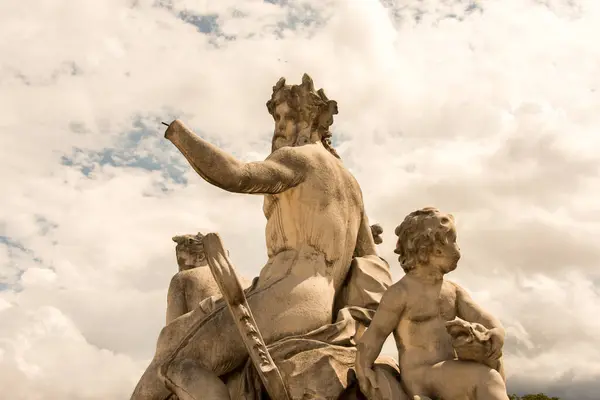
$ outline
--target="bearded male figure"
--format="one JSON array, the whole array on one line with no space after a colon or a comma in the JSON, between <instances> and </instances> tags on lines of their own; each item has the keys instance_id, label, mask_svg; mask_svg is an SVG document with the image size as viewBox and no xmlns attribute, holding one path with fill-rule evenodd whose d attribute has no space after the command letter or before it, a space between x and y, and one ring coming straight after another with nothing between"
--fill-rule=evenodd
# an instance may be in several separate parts
<instances>
[{"instance_id":1,"label":"bearded male figure","mask_svg":"<svg viewBox=\"0 0 600 400\"><path fill-rule=\"evenodd\" d=\"M208 182L230 192L264 195L264 213L267 220L266 228L267 262L260 272L257 282L245 295L267 345L289 336L302 335L333 323L336 295L342 289L353 259L378 259L375 244L364 208L361 190L355 179L343 165L331 145L329 128L337 111L337 103L327 98L322 90L315 92L311 78L305 74L300 85L287 85L282 77L277 83L267 107L276 122L271 152L265 161L244 163L197 136L177 120L170 124L165 135L183 154L197 173ZM223 382L218 378L233 371L247 359L247 352L228 309L222 303L208 313L198 308L174 320L160 332L155 356L132 395L132 399L164 400L173 392L180 400L229 398Z\"/></svg>"}]
</instances>

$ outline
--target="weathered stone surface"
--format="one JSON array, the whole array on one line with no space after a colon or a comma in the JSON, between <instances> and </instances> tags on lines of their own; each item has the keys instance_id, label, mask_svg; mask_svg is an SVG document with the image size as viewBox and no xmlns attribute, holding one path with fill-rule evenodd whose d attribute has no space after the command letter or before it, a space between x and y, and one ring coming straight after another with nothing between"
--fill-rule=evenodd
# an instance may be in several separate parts
<instances>
[{"instance_id":1,"label":"weathered stone surface","mask_svg":"<svg viewBox=\"0 0 600 400\"><path fill-rule=\"evenodd\" d=\"M292 399L320 398L327 399L337 399L353 381L348 379L352 376L356 355L355 337L361 332L363 327L369 324L377 306L379 299L391 281L387 265L382 259L376 257L352 263L344 289L340 294L340 303L342 307L337 313L336 321L303 335L285 338L268 346L269 351L278 366L289 388ZM227 381L232 399L258 399L255 394L261 391L255 386L259 381L254 377L255 371L251 364L247 363L244 369ZM399 385L399 381L395 377L390 386ZM386 365L396 364L388 361Z\"/></svg>"},{"instance_id":2,"label":"weathered stone surface","mask_svg":"<svg viewBox=\"0 0 600 400\"><path fill-rule=\"evenodd\" d=\"M301 85L287 85L283 78L276 83L267 107L276 122L271 155L263 162L244 163L197 136L178 119L170 124L165 135L182 153L196 172L209 183L231 192L263 195L268 259L258 277L243 295L254 318L252 329L260 333L284 378L293 398L336 398L348 384L347 377L355 356L353 338L363 331L391 280L388 265L378 257L374 237L381 234L371 228L366 215L360 188L331 145L329 128L337 111L337 103L327 98L322 90L315 91L311 78L304 74ZM251 375L257 373L266 378L259 359L251 357L253 369L243 369L248 357L247 343L238 319L232 317L233 308L216 295L200 300L200 305L170 321L160 333L154 358L135 389L131 399L164 399L175 393L181 400L204 398L210 390L215 398L223 398L223 376L230 392L236 371L240 370L240 379L248 383L242 393L251 393L259 390Z\"/></svg>"},{"instance_id":3,"label":"weathered stone surface","mask_svg":"<svg viewBox=\"0 0 600 400\"><path fill-rule=\"evenodd\" d=\"M372 366L386 338L393 333L397 343L402 384L410 396L427 396L446 400L465 399L508 400L500 358L504 339L504 331L500 322L474 302L464 289L455 283L443 279L444 275L456 269L460 256L453 216L430 207L410 213L396 229L398 238L396 252L406 275L385 292L370 327L359 341L356 367L361 389L371 399L382 398L376 387L376 379ZM483 360L497 360L493 368ZM465 356L476 362L462 360ZM461 353L457 360L455 352Z\"/></svg>"},{"instance_id":4,"label":"weathered stone surface","mask_svg":"<svg viewBox=\"0 0 600 400\"><path fill-rule=\"evenodd\" d=\"M446 323L446 329L451 338L451 343L455 350L456 358L461 360L478 362L487 365L491 368L499 371L501 369L499 358L490 358L493 353L493 345L491 331L481 324L468 322L457 317L453 320Z\"/></svg>"},{"instance_id":5,"label":"weathered stone surface","mask_svg":"<svg viewBox=\"0 0 600 400\"><path fill-rule=\"evenodd\" d=\"M174 275L170 282L167 297L167 308L166 323L168 324L176 318L183 315L197 307L201 301L208 297L215 296L220 296L220 291L209 269L204 254L202 241L203 235L199 233L195 235L188 234L173 237L173 241L177 243L176 250L176 255L179 272Z\"/></svg>"},{"instance_id":6,"label":"weathered stone surface","mask_svg":"<svg viewBox=\"0 0 600 400\"><path fill-rule=\"evenodd\" d=\"M507 400L502 359L504 331L499 321L476 304L462 287L443 278L457 267L460 256L453 217L430 207L410 213L395 231L398 238L396 252L406 276L392 286L389 265L377 255L376 244L382 243L382 227L369 224L360 187L332 147L330 130L338 103L327 98L322 90L315 91L311 78L304 74L301 85L287 85L282 77L275 86L267 107L275 122L271 153L263 162L244 163L196 135L178 119L170 124L164 136L178 148L194 170L207 182L229 192L264 195L265 234L268 260L251 284L242 284L217 234L175 236L179 271L169 285L167 323L159 335L155 356L134 390L132 400L198 399L283 400L327 399L414 400L446 399ZM384 340L393 333L398 349L399 361L379 357Z\"/></svg>"}]
</instances>

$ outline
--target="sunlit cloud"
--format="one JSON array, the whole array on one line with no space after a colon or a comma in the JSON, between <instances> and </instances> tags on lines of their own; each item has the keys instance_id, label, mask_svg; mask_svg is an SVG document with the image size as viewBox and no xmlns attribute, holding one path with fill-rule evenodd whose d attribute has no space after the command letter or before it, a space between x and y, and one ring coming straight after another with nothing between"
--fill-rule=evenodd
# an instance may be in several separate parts
<instances>
[{"instance_id":1,"label":"sunlit cloud","mask_svg":"<svg viewBox=\"0 0 600 400\"><path fill-rule=\"evenodd\" d=\"M600 312L600 251L595 240L600 234L600 113L599 2L589 0L393 1L316 0L290 1L225 0L212 2L169 0L49 2L0 2L0 50L0 172L2 191L0 209L0 387L11 387L11 399L126 399L150 359L164 318L167 284L177 269L172 235L213 231L222 234L236 267L247 277L254 277L266 260L261 197L228 194L202 181L173 146L164 139L161 122L181 118L200 135L246 161L263 159L269 152L272 120L264 105L280 75L297 84L305 71L340 105L333 127L334 142L343 160L362 186L369 218L385 228L380 254L391 263L395 280L402 275L393 251L394 229L411 210L431 204L455 214L464 260L450 278L465 286L477 301L500 317L507 329L506 355L509 392L543 391L568 400L594 400L600 388L600 326L594 317ZM394 356L392 340L383 349Z\"/></svg>"}]
</instances>

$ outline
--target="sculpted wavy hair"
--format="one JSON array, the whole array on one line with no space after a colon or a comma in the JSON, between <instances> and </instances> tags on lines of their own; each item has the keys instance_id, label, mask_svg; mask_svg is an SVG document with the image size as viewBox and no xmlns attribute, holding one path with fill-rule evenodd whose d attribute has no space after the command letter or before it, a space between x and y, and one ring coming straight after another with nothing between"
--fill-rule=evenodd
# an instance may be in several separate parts
<instances>
[{"instance_id":1,"label":"sculpted wavy hair","mask_svg":"<svg viewBox=\"0 0 600 400\"><path fill-rule=\"evenodd\" d=\"M333 123L333 115L338 113L337 101L329 100L322 89L315 91L313 81L309 75L303 74L301 85L286 85L286 80L282 76L273 88L273 92L271 98L266 104L269 113L274 117L275 109L277 105L285 102L296 112L299 119L311 123L311 130L319 133L323 146L333 155L337 158L340 158L331 143L331 135L329 128Z\"/></svg>"},{"instance_id":2,"label":"sculpted wavy hair","mask_svg":"<svg viewBox=\"0 0 600 400\"><path fill-rule=\"evenodd\" d=\"M403 222L395 229L395 233L398 238L396 248L394 252L399 255L399 259L403 270L407 273L419 264L427 263L436 243L444 243L447 239L448 234L452 228L454 221L453 215L448 214L444 214L434 207L428 207L412 212L406 216Z\"/></svg>"}]
</instances>

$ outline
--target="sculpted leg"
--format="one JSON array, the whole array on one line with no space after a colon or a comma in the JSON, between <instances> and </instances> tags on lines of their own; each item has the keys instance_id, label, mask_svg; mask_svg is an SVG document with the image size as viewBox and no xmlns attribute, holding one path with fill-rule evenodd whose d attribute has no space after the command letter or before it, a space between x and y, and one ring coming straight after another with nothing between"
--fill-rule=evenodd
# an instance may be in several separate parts
<instances>
[{"instance_id":1,"label":"sculpted leg","mask_svg":"<svg viewBox=\"0 0 600 400\"><path fill-rule=\"evenodd\" d=\"M191 370L200 369L211 372L216 378L229 372L239 365L244 362L247 353L235 326L229 311L226 307L221 304L210 314L203 319L186 324L185 328L179 328L178 331L184 333L176 338L166 337L162 347L168 347L168 351L163 350L159 375L160 379L171 389L178 387L183 382L187 382L186 378L180 376L182 366L187 365L188 369L187 375L191 374ZM180 387L180 389L189 391L191 396L195 396L192 388ZM195 364L194 368L189 367L191 359ZM206 388L199 392L202 394Z\"/></svg>"},{"instance_id":2,"label":"sculpted leg","mask_svg":"<svg viewBox=\"0 0 600 400\"><path fill-rule=\"evenodd\" d=\"M255 290L247 295L249 305L254 314L257 326L267 344L286 336L306 333L331 322L332 295L320 297L312 295L315 285L314 278L307 279L283 278L272 285ZM178 376L176 367L187 360L194 360L198 366L218 377L230 372L242 364L247 358L247 351L229 309L223 305L217 305L217 308L200 323L187 324L184 337L175 344L169 346L171 350L163 359L159 374L167 386L173 390L185 380ZM177 390L186 390L192 399L198 399L205 395L206 387L194 388L181 386ZM310 290L311 296L304 294ZM325 293L329 287L323 287Z\"/></svg>"},{"instance_id":3,"label":"sculpted leg","mask_svg":"<svg viewBox=\"0 0 600 400\"><path fill-rule=\"evenodd\" d=\"M157 342L157 346L154 358L140 379L131 397L131 400L166 400L172 392L166 387L164 383L159 377L159 370L162 365L168 356L182 340L187 331L191 328L193 324L203 320L208 314L199 308L195 310L175 319L161 330Z\"/></svg>"},{"instance_id":4,"label":"sculpted leg","mask_svg":"<svg viewBox=\"0 0 600 400\"><path fill-rule=\"evenodd\" d=\"M414 371L404 371L403 380L410 396L418 395L456 400L509 400L504 382L500 374L496 371L482 364L464 361L452 360L442 362L430 367L422 367Z\"/></svg>"},{"instance_id":5,"label":"sculpted leg","mask_svg":"<svg viewBox=\"0 0 600 400\"><path fill-rule=\"evenodd\" d=\"M187 381L177 374L178 366L186 360L194 360L201 367L217 376L228 373L246 361L247 352L229 310L221 301L217 301L214 309L208 314L200 307L174 320L161 331L158 341L155 357L140 381L131 399L136 400L165 400L174 389L185 390L181 385ZM305 333L331 322L332 297L326 293L331 290L329 284L322 284L318 278L305 278L287 277L272 285L257 289L247 295L248 302L265 341L271 343L285 336ZM206 387L198 393L191 393L195 388L188 388L192 399L202 397ZM318 285L324 296L314 296L313 292Z\"/></svg>"},{"instance_id":6,"label":"sculpted leg","mask_svg":"<svg viewBox=\"0 0 600 400\"><path fill-rule=\"evenodd\" d=\"M159 364L153 360L140 379L131 396L131 400L167 400L172 392L167 389L162 381L158 380L158 370Z\"/></svg>"},{"instance_id":7,"label":"sculpted leg","mask_svg":"<svg viewBox=\"0 0 600 400\"><path fill-rule=\"evenodd\" d=\"M188 359L172 363L169 370L172 380L175 384L172 390L179 400L214 400L230 400L229 393L227 387L219 377L212 372L202 368L197 362Z\"/></svg>"},{"instance_id":8,"label":"sculpted leg","mask_svg":"<svg viewBox=\"0 0 600 400\"><path fill-rule=\"evenodd\" d=\"M476 399L481 400L490 400L501 399L503 400L508 399L506 388L502 375L495 370L491 370L482 377L477 384L475 389Z\"/></svg>"}]
</instances>

